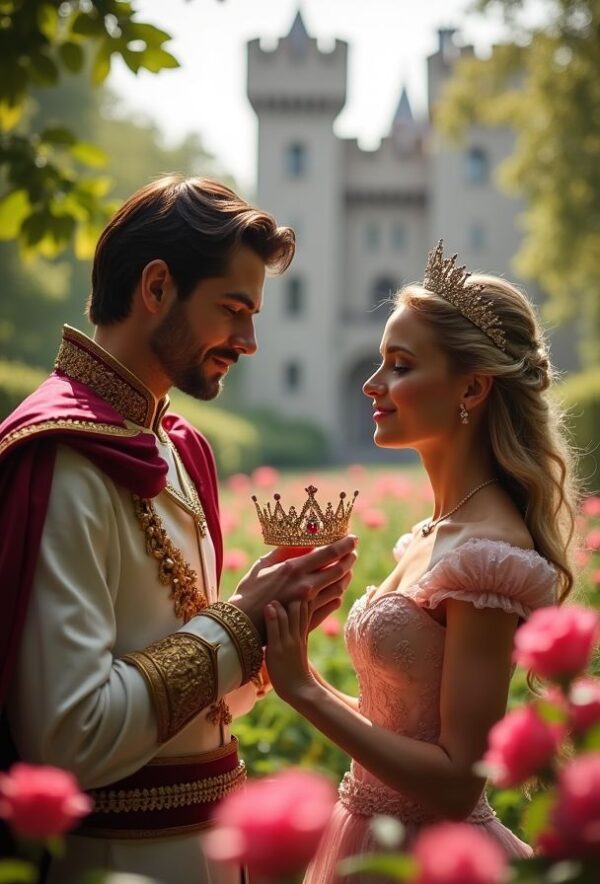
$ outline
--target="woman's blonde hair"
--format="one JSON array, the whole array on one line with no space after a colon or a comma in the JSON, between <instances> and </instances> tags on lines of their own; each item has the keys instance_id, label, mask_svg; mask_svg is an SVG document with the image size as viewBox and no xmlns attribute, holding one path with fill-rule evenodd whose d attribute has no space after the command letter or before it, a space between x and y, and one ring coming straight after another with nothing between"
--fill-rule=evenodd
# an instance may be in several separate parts
<instances>
[{"instance_id":1,"label":"woman's blonde hair","mask_svg":"<svg viewBox=\"0 0 600 884\"><path fill-rule=\"evenodd\" d=\"M501 322L506 335L506 352L502 351L486 334L462 315L459 310L442 297L418 285L408 285L395 296L395 307L405 305L413 310L436 332L440 345L447 355L452 369L460 373L478 372L495 378L488 398L487 417L488 433L500 480L521 512L537 551L557 568L557 599L562 603L572 589L574 581L571 559L578 498L572 453L564 427L564 419L559 405L548 393L555 376L537 316L526 295L509 282L494 276L472 274L468 284L483 284L482 298L489 303Z\"/></svg>"}]
</instances>

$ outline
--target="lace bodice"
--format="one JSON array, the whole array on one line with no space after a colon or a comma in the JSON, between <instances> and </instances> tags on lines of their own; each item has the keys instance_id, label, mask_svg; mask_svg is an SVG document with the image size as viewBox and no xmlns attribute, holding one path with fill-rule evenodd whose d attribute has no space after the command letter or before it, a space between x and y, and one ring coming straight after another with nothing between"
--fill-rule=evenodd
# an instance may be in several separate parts
<instances>
[{"instance_id":1,"label":"lace bodice","mask_svg":"<svg viewBox=\"0 0 600 884\"><path fill-rule=\"evenodd\" d=\"M376 595L377 587L369 587L351 608L345 628L345 640L358 677L360 693L359 706L361 712L379 726L416 739L435 743L440 732L439 701L446 628L427 612L449 597L469 601L478 608L497 607L526 619L534 608L554 603L555 571L539 554L498 541L474 538L443 557L417 583L405 590ZM340 788L340 798L355 813L394 813L402 818L423 822L428 818L424 811L384 785L354 762ZM396 559L401 556L412 535L404 535L395 547ZM474 814L492 814L483 798Z\"/></svg>"}]
</instances>

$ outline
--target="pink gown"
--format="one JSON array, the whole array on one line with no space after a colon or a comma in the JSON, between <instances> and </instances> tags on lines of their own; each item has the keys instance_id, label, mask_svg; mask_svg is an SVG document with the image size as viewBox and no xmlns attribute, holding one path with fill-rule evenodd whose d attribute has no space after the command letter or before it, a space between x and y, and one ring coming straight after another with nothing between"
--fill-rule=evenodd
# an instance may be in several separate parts
<instances>
[{"instance_id":1,"label":"pink gown","mask_svg":"<svg viewBox=\"0 0 600 884\"><path fill-rule=\"evenodd\" d=\"M345 628L346 644L359 680L359 708L362 714L381 727L418 740L436 743L440 729L440 687L446 628L427 613L449 597L470 602L477 608L498 608L526 619L534 609L554 603L555 572L552 566L536 552L518 548L501 541L473 538L440 559L416 584L405 590L389 592L374 598L377 588L370 586L351 608ZM305 878L305 884L384 884L384 878L359 875L343 878L336 875L336 864L343 858L380 849L369 830L372 816L384 813L398 818L405 826L405 847L409 849L419 828L437 820L416 802L387 786L354 761L339 786L339 799L329 826ZM510 857L530 857L531 849L500 822L483 794L467 821L482 828L498 841ZM394 550L399 559L411 535L403 535Z\"/></svg>"}]
</instances>

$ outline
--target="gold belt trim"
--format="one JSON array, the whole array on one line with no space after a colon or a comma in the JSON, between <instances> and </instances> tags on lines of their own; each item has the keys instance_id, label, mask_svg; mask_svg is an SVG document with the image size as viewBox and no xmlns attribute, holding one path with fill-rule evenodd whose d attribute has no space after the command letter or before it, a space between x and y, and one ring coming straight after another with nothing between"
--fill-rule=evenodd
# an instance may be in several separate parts
<instances>
[{"instance_id":1,"label":"gold belt trim","mask_svg":"<svg viewBox=\"0 0 600 884\"><path fill-rule=\"evenodd\" d=\"M94 799L94 813L124 813L138 811L166 810L181 807L212 802L218 800L240 786L247 778L245 763L241 761L232 771L197 781L181 783L165 786L127 790L99 789L88 793Z\"/></svg>"}]
</instances>

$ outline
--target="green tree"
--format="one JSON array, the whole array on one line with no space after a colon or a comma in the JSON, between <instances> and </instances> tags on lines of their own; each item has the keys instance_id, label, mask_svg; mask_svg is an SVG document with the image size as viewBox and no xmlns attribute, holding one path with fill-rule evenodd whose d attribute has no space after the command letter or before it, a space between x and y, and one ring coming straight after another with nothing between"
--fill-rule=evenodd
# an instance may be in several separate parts
<instances>
[{"instance_id":1,"label":"green tree","mask_svg":"<svg viewBox=\"0 0 600 884\"><path fill-rule=\"evenodd\" d=\"M179 145L167 148L162 143L160 130L153 124L143 120L132 120L115 95L105 87L93 88L86 73L64 76L54 89L32 91L28 111L32 127L39 129L55 124L58 119L69 128L77 126L81 137L94 144L106 154L107 161L95 183L100 194L111 188L111 194L119 201L155 176L168 171L211 175L225 181L229 179L205 150L198 135L190 135ZM82 260L95 245L96 233L92 226L80 224L73 240L58 256L50 257L37 253L23 260L22 249L14 242L0 242L0 274L2 294L0 301L0 350L3 358L47 369L51 367L59 342L62 322L82 327L85 299L90 287L90 267L88 259Z\"/></svg>"},{"instance_id":2,"label":"green tree","mask_svg":"<svg viewBox=\"0 0 600 884\"><path fill-rule=\"evenodd\" d=\"M525 197L526 208L522 220L525 236L516 260L516 269L524 276L534 279L548 293L548 318L557 322L577 315L581 319L583 332L582 359L587 366L600 363L600 116L600 0L545 0L535 17L539 24L532 25L531 0L477 0L474 8L482 12L500 8L514 38L510 44L497 46L489 58L462 57L436 108L435 122L448 137L458 139L469 124L512 127L516 135L514 152L499 171L501 184Z\"/></svg>"},{"instance_id":3,"label":"green tree","mask_svg":"<svg viewBox=\"0 0 600 884\"><path fill-rule=\"evenodd\" d=\"M0 0L0 238L7 239L18 237L25 248L48 255L57 254L78 234L77 248L82 253L113 208L105 199L111 183L106 179L82 174L82 167L97 169L105 165L108 156L94 143L83 140L59 118L56 123L40 128L32 126L30 97L34 89L54 87L67 72L76 73L87 67L92 84L100 86L109 74L112 58L119 55L134 74L143 69L156 73L165 68L178 67L178 61L164 47L171 35L148 23L137 20L135 3L127 0Z\"/></svg>"}]
</instances>

